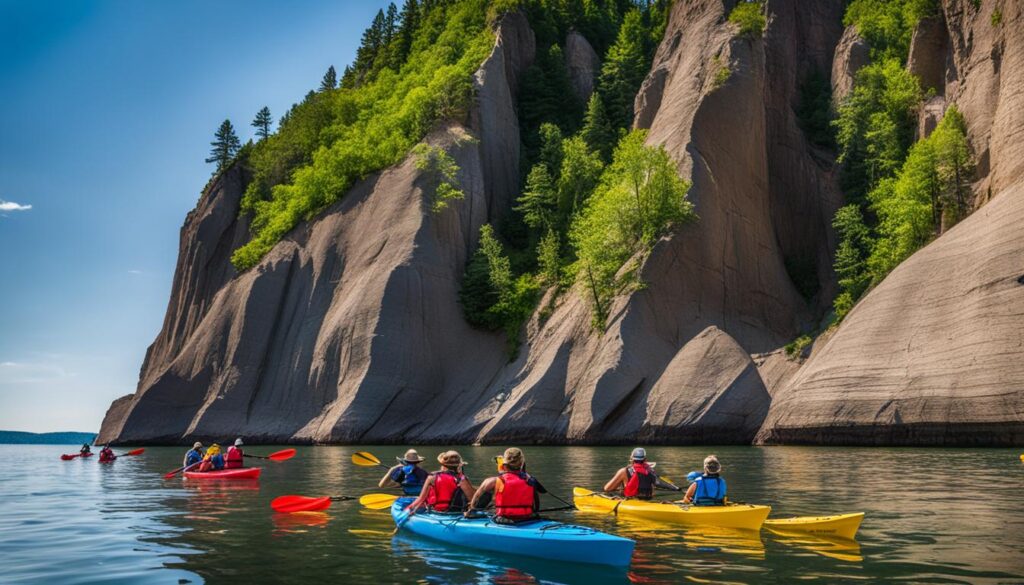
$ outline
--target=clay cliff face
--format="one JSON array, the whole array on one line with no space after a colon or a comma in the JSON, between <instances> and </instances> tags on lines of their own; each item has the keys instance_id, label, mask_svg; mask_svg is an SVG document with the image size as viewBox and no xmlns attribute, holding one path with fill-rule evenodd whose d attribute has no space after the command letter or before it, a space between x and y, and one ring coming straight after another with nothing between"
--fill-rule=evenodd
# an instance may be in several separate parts
<instances>
[{"instance_id":1,"label":"clay cliff face","mask_svg":"<svg viewBox=\"0 0 1024 585\"><path fill-rule=\"evenodd\" d=\"M425 139L453 154L465 197L437 215L429 211L430 179L409 159L360 183L338 203L287 235L257 267L238 275L227 259L249 235L238 208L246 177L234 168L213 182L182 228L180 255L164 327L146 355L137 392L114 402L103 424L99 441L172 442L240 435L264 441L328 442L715 443L803 442L971 443L980 431L1024 443L1020 425L1024 340L1014 328L1024 313L1021 256L1024 187L1016 186L1024 165L1024 62L1020 7L1003 5L1003 27L991 26L991 3L947 0L942 15L915 33L911 70L941 81L931 123L953 102L964 112L979 163L976 204L982 209L907 261L860 303L837 330L819 340L805 364L785 358L781 346L818 325L834 295L832 214L842 204L831 156L808 143L796 120L801 85L815 72L843 93L867 58L867 46L841 24L844 0L766 0L767 26L761 38L742 38L726 19L736 0L677 0L651 70L636 98L634 127L649 129L648 143L664 145L688 181L699 219L658 242L640 269L644 287L616 299L604 331L593 331L587 300L573 289L558 296L547 318L532 317L516 360L510 364L503 337L468 327L457 302L460 279L481 225L501 218L518 192L520 144L514 99L519 77L535 56L533 33L522 14L507 15L497 31L495 48L476 74L477 100L466 124L451 122ZM599 64L585 39L574 32L566 40L566 58L576 92L586 95Z\"/></svg>"},{"instance_id":2,"label":"clay cliff face","mask_svg":"<svg viewBox=\"0 0 1024 585\"><path fill-rule=\"evenodd\" d=\"M978 165L979 179L975 186L979 210L904 262L854 308L835 333L818 343L810 359L773 399L770 414L757 440L768 443L1008 445L1024 444L1024 289L1024 151L1024 19L1019 3L1005 3L1001 25L992 26L993 3L983 2L979 11L969 2L946 1L940 18L923 21L915 33L909 68L936 83L938 95L927 103L922 114L936 119L952 103L964 113Z\"/></svg>"}]
</instances>

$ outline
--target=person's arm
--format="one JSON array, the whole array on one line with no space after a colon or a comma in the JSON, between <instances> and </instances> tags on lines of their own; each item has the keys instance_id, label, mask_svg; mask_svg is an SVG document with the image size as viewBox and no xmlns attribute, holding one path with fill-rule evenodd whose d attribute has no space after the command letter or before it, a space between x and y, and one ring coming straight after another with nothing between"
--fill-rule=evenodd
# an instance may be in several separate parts
<instances>
[{"instance_id":1,"label":"person's arm","mask_svg":"<svg viewBox=\"0 0 1024 585\"><path fill-rule=\"evenodd\" d=\"M474 496L476 491L468 477L463 476L463 478L459 485L460 488L466 497L468 501Z\"/></svg>"},{"instance_id":2,"label":"person's arm","mask_svg":"<svg viewBox=\"0 0 1024 585\"><path fill-rule=\"evenodd\" d=\"M411 515L413 514L426 502L429 491L434 483L435 477L434 475L429 475L422 488L419 496L411 503L406 507L406 511Z\"/></svg>"},{"instance_id":3,"label":"person's arm","mask_svg":"<svg viewBox=\"0 0 1024 585\"><path fill-rule=\"evenodd\" d=\"M618 488L626 483L626 468L620 468L616 473L611 480L606 483L603 489L604 492L611 492L617 490Z\"/></svg>"},{"instance_id":4,"label":"person's arm","mask_svg":"<svg viewBox=\"0 0 1024 585\"><path fill-rule=\"evenodd\" d=\"M469 515L474 508L480 497L485 493L492 492L495 488L497 477L490 477L483 481L479 488L473 493L466 511L466 515Z\"/></svg>"},{"instance_id":5,"label":"person's arm","mask_svg":"<svg viewBox=\"0 0 1024 585\"><path fill-rule=\"evenodd\" d=\"M400 465L396 465L391 467L381 479L378 484L378 487L383 488L388 487L392 487L400 485L393 477L395 471L401 467Z\"/></svg>"},{"instance_id":6,"label":"person's arm","mask_svg":"<svg viewBox=\"0 0 1024 585\"><path fill-rule=\"evenodd\" d=\"M690 485L687 490L683 501L686 503L692 503L693 497L695 494L697 485L696 482Z\"/></svg>"}]
</instances>

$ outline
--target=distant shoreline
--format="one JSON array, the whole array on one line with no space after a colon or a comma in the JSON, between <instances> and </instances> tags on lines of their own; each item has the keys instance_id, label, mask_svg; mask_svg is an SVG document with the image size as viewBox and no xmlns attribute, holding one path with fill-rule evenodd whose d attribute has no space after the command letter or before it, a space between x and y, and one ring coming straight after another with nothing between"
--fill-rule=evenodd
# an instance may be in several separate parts
<instances>
[{"instance_id":1,"label":"distant shoreline","mask_svg":"<svg viewBox=\"0 0 1024 585\"><path fill-rule=\"evenodd\" d=\"M67 431L63 432L34 433L30 432L0 430L0 444L38 444L61 445L71 445L92 444L96 437L96 433Z\"/></svg>"}]
</instances>

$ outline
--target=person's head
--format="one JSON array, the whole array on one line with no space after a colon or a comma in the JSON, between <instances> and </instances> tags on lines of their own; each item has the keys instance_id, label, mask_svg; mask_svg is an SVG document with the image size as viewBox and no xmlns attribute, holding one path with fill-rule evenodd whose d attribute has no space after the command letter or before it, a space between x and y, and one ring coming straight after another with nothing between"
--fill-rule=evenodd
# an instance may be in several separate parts
<instances>
[{"instance_id":1,"label":"person's head","mask_svg":"<svg viewBox=\"0 0 1024 585\"><path fill-rule=\"evenodd\" d=\"M203 446L201 442L198 441L193 444L193 450L201 450Z\"/></svg>"},{"instance_id":2,"label":"person's head","mask_svg":"<svg viewBox=\"0 0 1024 585\"><path fill-rule=\"evenodd\" d=\"M451 450L439 454L437 458L440 464L447 469L453 470L457 470L464 464L460 454L457 451Z\"/></svg>"},{"instance_id":3,"label":"person's head","mask_svg":"<svg viewBox=\"0 0 1024 585\"><path fill-rule=\"evenodd\" d=\"M630 460L635 463L640 463L645 462L647 458L645 448L637 447L632 451L631 455Z\"/></svg>"},{"instance_id":4,"label":"person's head","mask_svg":"<svg viewBox=\"0 0 1024 585\"><path fill-rule=\"evenodd\" d=\"M410 449L405 452L403 457L399 458L400 463L416 465L425 460L423 457L421 457L415 449Z\"/></svg>"},{"instance_id":5,"label":"person's head","mask_svg":"<svg viewBox=\"0 0 1024 585\"><path fill-rule=\"evenodd\" d=\"M507 449L506 449L503 455L503 465L507 470L514 471L521 471L525 465L525 457L523 453L519 448L512 447Z\"/></svg>"},{"instance_id":6,"label":"person's head","mask_svg":"<svg viewBox=\"0 0 1024 585\"><path fill-rule=\"evenodd\" d=\"M241 438L236 438L236 440L234 442L234 446L236 447L240 447L244 445L244 444Z\"/></svg>"},{"instance_id":7,"label":"person's head","mask_svg":"<svg viewBox=\"0 0 1024 585\"><path fill-rule=\"evenodd\" d=\"M707 456L704 460L703 465L704 473L709 474L718 474L722 471L722 467L717 457L713 454Z\"/></svg>"}]
</instances>

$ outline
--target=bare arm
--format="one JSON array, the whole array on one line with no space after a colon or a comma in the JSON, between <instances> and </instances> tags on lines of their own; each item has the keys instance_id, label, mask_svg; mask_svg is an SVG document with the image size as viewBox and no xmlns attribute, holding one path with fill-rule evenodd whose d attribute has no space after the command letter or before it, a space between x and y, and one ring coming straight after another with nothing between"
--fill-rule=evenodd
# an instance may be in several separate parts
<instances>
[{"instance_id":1,"label":"bare arm","mask_svg":"<svg viewBox=\"0 0 1024 585\"><path fill-rule=\"evenodd\" d=\"M691 503L695 494L697 485L696 483L692 483L688 488L684 497L684 503Z\"/></svg>"},{"instance_id":2,"label":"bare arm","mask_svg":"<svg viewBox=\"0 0 1024 585\"><path fill-rule=\"evenodd\" d=\"M624 486L626 482L626 468L621 468L616 473L611 480L606 483L603 489L604 492L611 492L617 490L620 486Z\"/></svg>"},{"instance_id":3,"label":"bare arm","mask_svg":"<svg viewBox=\"0 0 1024 585\"><path fill-rule=\"evenodd\" d=\"M497 478L495 477L485 479L478 489L472 494L469 505L467 508L467 513L475 508L475 506L480 497L485 493L491 492L495 489Z\"/></svg>"},{"instance_id":4,"label":"bare arm","mask_svg":"<svg viewBox=\"0 0 1024 585\"><path fill-rule=\"evenodd\" d=\"M472 484L468 478L463 477L463 478L459 485L460 488L468 500L474 497L475 493L475 489Z\"/></svg>"},{"instance_id":5,"label":"bare arm","mask_svg":"<svg viewBox=\"0 0 1024 585\"><path fill-rule=\"evenodd\" d=\"M424 483L423 487L420 494L406 509L410 515L415 513L424 503L427 499L427 497L435 479L435 475L430 475Z\"/></svg>"},{"instance_id":6,"label":"bare arm","mask_svg":"<svg viewBox=\"0 0 1024 585\"><path fill-rule=\"evenodd\" d=\"M387 487L392 487L400 485L391 478L393 472L401 466L396 465L391 467L381 479L378 484L378 487L384 488Z\"/></svg>"}]
</instances>

